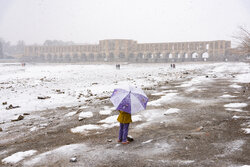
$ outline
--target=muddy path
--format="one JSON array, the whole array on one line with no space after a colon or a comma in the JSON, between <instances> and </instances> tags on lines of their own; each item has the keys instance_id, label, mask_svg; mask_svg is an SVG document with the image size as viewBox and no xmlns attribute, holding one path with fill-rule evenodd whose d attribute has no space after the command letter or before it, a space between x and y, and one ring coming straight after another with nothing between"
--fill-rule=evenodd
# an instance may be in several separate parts
<instances>
[{"instance_id":1,"label":"muddy path","mask_svg":"<svg viewBox=\"0 0 250 167\"><path fill-rule=\"evenodd\" d=\"M83 108L79 106L68 108L63 107L51 110L39 111L33 121L29 121L22 120L9 128L9 133L3 136L0 146L0 160L19 151L31 150L32 149L37 150L40 155L47 152L65 145L84 144L78 147L83 149L72 151L69 150L67 155L56 153L58 156L38 156L28 158L16 164L0 164L2 166L126 166L219 166L233 166L250 165L250 141L249 134L245 134L242 130L242 125L250 121L250 103L248 98L250 95L250 89L249 84L239 84L242 88L233 88L229 86L233 83L230 80L222 78L215 78L212 82L196 84L194 89L190 90L185 87L181 87L182 84L190 80L190 77L182 80L166 82L145 90L148 96L151 101L159 100L162 95L151 95L158 92L177 92L176 96L168 102L163 103L159 106L148 106L147 110L165 110L171 108L178 108L181 112L169 114L165 114L161 113L160 117L147 125L147 121L143 120L135 122L130 125L129 135L132 135L135 140L128 145L123 145L117 144L117 136L119 127L115 127L101 130L93 130L87 134L72 133L70 129L79 126L87 124L96 124L109 116L100 115L99 112L103 106L112 106L108 99L103 99L96 103L88 105L88 108ZM78 114L65 118L64 115L73 111L79 112L86 111L93 111L93 117L82 121L78 121ZM230 103L244 103L249 105L241 109L245 112L230 111L226 110L224 105ZM69 163L69 157L77 156L78 161L74 163ZM237 97L235 98L220 98L226 94ZM41 127L34 131L29 131L33 126ZM116 111L112 111L111 115L117 115ZM37 157L40 161L33 161ZM235 119L235 115L240 117ZM108 142L109 138L113 142Z\"/></svg>"}]
</instances>

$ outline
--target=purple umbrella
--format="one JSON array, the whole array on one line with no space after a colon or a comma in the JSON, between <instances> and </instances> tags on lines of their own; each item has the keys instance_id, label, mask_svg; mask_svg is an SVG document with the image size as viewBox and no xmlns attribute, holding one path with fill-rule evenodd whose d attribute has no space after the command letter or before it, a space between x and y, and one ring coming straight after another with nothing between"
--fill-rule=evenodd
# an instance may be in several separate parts
<instances>
[{"instance_id":1,"label":"purple umbrella","mask_svg":"<svg viewBox=\"0 0 250 167\"><path fill-rule=\"evenodd\" d=\"M133 114L146 109L146 105L148 101L148 99L144 92L141 89L133 87L130 86L128 89L115 89L110 99L114 106L115 106L116 110L118 110L126 112L130 114Z\"/></svg>"}]
</instances>

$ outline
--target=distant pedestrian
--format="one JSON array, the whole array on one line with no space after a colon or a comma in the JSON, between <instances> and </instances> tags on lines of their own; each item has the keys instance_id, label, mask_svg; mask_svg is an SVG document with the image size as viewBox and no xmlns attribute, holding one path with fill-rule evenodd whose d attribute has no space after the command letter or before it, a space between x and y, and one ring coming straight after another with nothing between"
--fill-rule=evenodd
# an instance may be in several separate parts
<instances>
[{"instance_id":1,"label":"distant pedestrian","mask_svg":"<svg viewBox=\"0 0 250 167\"><path fill-rule=\"evenodd\" d=\"M120 64L116 64L116 69L120 69Z\"/></svg>"},{"instance_id":2,"label":"distant pedestrian","mask_svg":"<svg viewBox=\"0 0 250 167\"><path fill-rule=\"evenodd\" d=\"M171 66L171 69L173 67L172 62L170 66Z\"/></svg>"},{"instance_id":3,"label":"distant pedestrian","mask_svg":"<svg viewBox=\"0 0 250 167\"><path fill-rule=\"evenodd\" d=\"M175 64L173 64L173 68L175 68Z\"/></svg>"},{"instance_id":4,"label":"distant pedestrian","mask_svg":"<svg viewBox=\"0 0 250 167\"><path fill-rule=\"evenodd\" d=\"M132 115L123 111L119 111L120 113L117 119L118 123L119 121L120 123L119 135L118 142L122 142L122 144L129 144L129 141L127 139L129 127L129 125L132 121L131 116Z\"/></svg>"}]
</instances>

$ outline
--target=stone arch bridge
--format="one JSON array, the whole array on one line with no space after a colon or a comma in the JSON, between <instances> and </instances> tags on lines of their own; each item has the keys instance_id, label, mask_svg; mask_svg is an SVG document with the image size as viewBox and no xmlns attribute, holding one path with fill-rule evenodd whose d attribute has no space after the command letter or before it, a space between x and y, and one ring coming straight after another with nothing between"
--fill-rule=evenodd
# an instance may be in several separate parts
<instances>
[{"instance_id":1,"label":"stone arch bridge","mask_svg":"<svg viewBox=\"0 0 250 167\"><path fill-rule=\"evenodd\" d=\"M151 63L156 62L174 62L197 61L222 61L226 59L229 54L231 47L231 42L223 40L211 41L187 42L161 43L136 43L138 42L133 40L115 39L108 40L102 40L96 45L81 45L59 46L26 46L24 51L24 55L20 58L24 61L37 62L53 62L58 63L62 62L66 63L89 62L147 62Z\"/></svg>"}]
</instances>

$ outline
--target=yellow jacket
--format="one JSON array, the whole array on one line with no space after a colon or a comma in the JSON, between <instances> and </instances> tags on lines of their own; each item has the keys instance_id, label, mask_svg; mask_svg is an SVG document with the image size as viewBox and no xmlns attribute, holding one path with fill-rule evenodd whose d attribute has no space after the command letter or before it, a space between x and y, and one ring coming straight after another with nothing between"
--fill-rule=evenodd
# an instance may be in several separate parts
<instances>
[{"instance_id":1,"label":"yellow jacket","mask_svg":"<svg viewBox=\"0 0 250 167\"><path fill-rule=\"evenodd\" d=\"M117 119L118 122L123 123L131 123L132 122L131 115L131 114L121 111L119 111L120 113Z\"/></svg>"}]
</instances>

